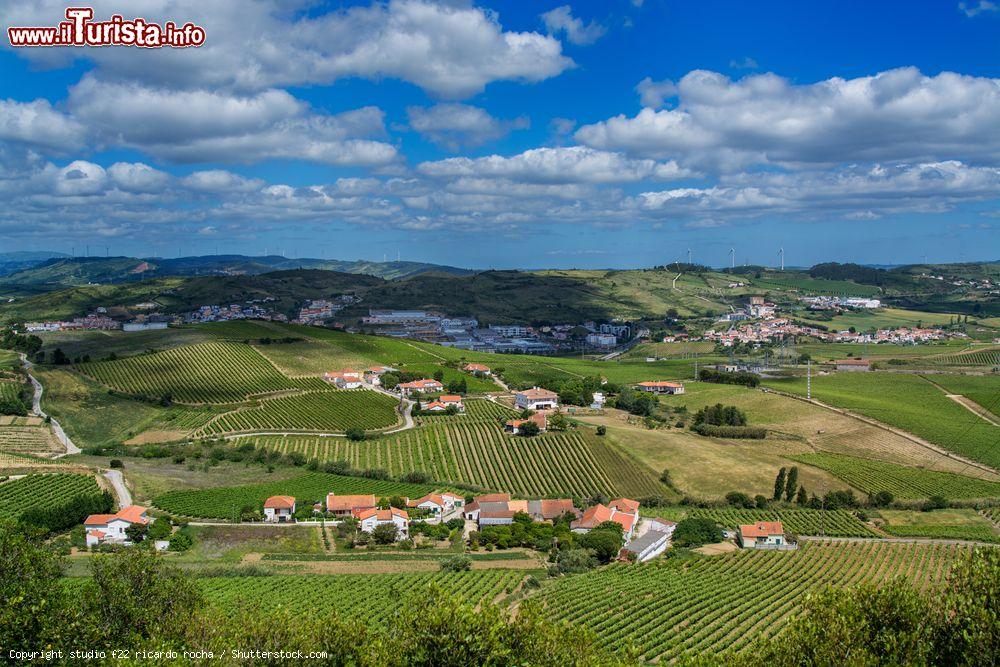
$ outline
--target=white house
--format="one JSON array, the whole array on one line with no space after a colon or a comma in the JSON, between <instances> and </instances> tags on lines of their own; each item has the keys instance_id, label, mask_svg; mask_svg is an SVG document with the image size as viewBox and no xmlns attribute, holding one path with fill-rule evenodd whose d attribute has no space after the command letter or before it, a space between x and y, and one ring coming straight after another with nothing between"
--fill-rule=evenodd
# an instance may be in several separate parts
<instances>
[{"instance_id":1,"label":"white house","mask_svg":"<svg viewBox=\"0 0 1000 667\"><path fill-rule=\"evenodd\" d=\"M655 530L649 530L642 535L628 542L624 548L628 552L635 554L636 562L645 562L663 553L666 549L669 543L669 534Z\"/></svg>"},{"instance_id":2,"label":"white house","mask_svg":"<svg viewBox=\"0 0 1000 667\"><path fill-rule=\"evenodd\" d=\"M606 400L604 393L600 392L594 392L592 395L592 401L590 407L592 409L603 409L605 404Z\"/></svg>"},{"instance_id":3,"label":"white house","mask_svg":"<svg viewBox=\"0 0 1000 667\"><path fill-rule=\"evenodd\" d=\"M685 390L683 384L674 382L664 381L645 381L637 384L637 388L642 391L657 394L669 394L667 395L683 394Z\"/></svg>"},{"instance_id":4,"label":"white house","mask_svg":"<svg viewBox=\"0 0 1000 667\"><path fill-rule=\"evenodd\" d=\"M543 413L536 413L525 419L517 419L505 421L505 431L514 435L518 435L521 431L521 427L528 422L534 422L538 427L540 433L545 432L547 428L547 416Z\"/></svg>"},{"instance_id":5,"label":"white house","mask_svg":"<svg viewBox=\"0 0 1000 667\"><path fill-rule=\"evenodd\" d=\"M533 387L533 388L517 392L515 396L515 403L518 408L536 410L553 409L558 407L558 396L555 392L539 387Z\"/></svg>"},{"instance_id":6,"label":"white house","mask_svg":"<svg viewBox=\"0 0 1000 667\"><path fill-rule=\"evenodd\" d=\"M754 524L740 525L737 534L737 541L742 548L773 549L777 550L795 548L787 541L782 523L778 521L771 522L761 521Z\"/></svg>"},{"instance_id":7,"label":"white house","mask_svg":"<svg viewBox=\"0 0 1000 667\"><path fill-rule=\"evenodd\" d=\"M490 377L492 372L489 366L477 363L469 363L464 366L463 370L478 376Z\"/></svg>"},{"instance_id":8,"label":"white house","mask_svg":"<svg viewBox=\"0 0 1000 667\"><path fill-rule=\"evenodd\" d=\"M871 364L870 360L854 359L835 360L836 371L840 371L855 372L859 371L863 372L871 370Z\"/></svg>"},{"instance_id":9,"label":"white house","mask_svg":"<svg viewBox=\"0 0 1000 667\"><path fill-rule=\"evenodd\" d=\"M337 495L333 493L328 493L326 500L326 510L331 513L338 516L350 516L356 512L375 508L377 503L374 494L342 495Z\"/></svg>"},{"instance_id":10,"label":"white house","mask_svg":"<svg viewBox=\"0 0 1000 667\"><path fill-rule=\"evenodd\" d=\"M457 395L443 395L424 405L423 409L427 411L436 412L445 412L449 407L453 407L460 413L466 411L461 396Z\"/></svg>"},{"instance_id":11,"label":"white house","mask_svg":"<svg viewBox=\"0 0 1000 667\"><path fill-rule=\"evenodd\" d=\"M103 514L91 515L86 518L84 525L86 532L86 545L90 547L105 543L123 544L127 545L131 544L125 532L127 528L135 524L146 525L150 523L146 508L135 505L131 505L114 514Z\"/></svg>"},{"instance_id":12,"label":"white house","mask_svg":"<svg viewBox=\"0 0 1000 667\"><path fill-rule=\"evenodd\" d=\"M423 497L408 501L407 506L429 511L435 514L440 514L446 511L447 507L446 501L441 494L433 493L429 493Z\"/></svg>"},{"instance_id":13,"label":"white house","mask_svg":"<svg viewBox=\"0 0 1000 667\"><path fill-rule=\"evenodd\" d=\"M340 389L356 389L362 387L364 381L362 373L348 369L347 370L328 372L324 374L324 380L333 384Z\"/></svg>"},{"instance_id":14,"label":"white house","mask_svg":"<svg viewBox=\"0 0 1000 667\"><path fill-rule=\"evenodd\" d=\"M281 523L292 521L296 510L296 502L293 496L278 495L270 497L264 502L264 521L269 522Z\"/></svg>"},{"instance_id":15,"label":"white house","mask_svg":"<svg viewBox=\"0 0 1000 667\"><path fill-rule=\"evenodd\" d=\"M422 379L414 381L400 384L397 387L401 393L408 395L415 393L430 393L442 391L444 387L441 382L433 379Z\"/></svg>"},{"instance_id":16,"label":"white house","mask_svg":"<svg viewBox=\"0 0 1000 667\"><path fill-rule=\"evenodd\" d=\"M639 512L639 502L623 498L614 499L608 506L598 504L590 507L585 510L580 518L570 524L571 531L578 533L586 533L607 521L614 521L622 526L623 536L626 541L632 538L638 520Z\"/></svg>"},{"instance_id":17,"label":"white house","mask_svg":"<svg viewBox=\"0 0 1000 667\"><path fill-rule=\"evenodd\" d=\"M397 540L408 538L409 516L406 511L397 508L381 509L373 508L368 510L354 511L353 516L358 520L360 530L367 533L372 533L377 526L389 524L395 525L397 529Z\"/></svg>"},{"instance_id":18,"label":"white house","mask_svg":"<svg viewBox=\"0 0 1000 667\"><path fill-rule=\"evenodd\" d=\"M374 386L381 386L381 376L389 372L395 371L396 369L386 366L375 366L364 371L364 380L368 383Z\"/></svg>"}]
</instances>

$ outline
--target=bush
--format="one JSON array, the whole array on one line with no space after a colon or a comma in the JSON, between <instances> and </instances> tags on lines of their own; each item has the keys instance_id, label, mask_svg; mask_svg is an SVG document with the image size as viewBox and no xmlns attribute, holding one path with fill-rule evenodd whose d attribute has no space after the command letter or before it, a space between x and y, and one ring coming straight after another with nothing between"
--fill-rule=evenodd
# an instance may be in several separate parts
<instances>
[{"instance_id":1,"label":"bush","mask_svg":"<svg viewBox=\"0 0 1000 667\"><path fill-rule=\"evenodd\" d=\"M742 439L764 439L767 433L766 429L761 427L739 426L717 426L706 424L698 424L691 429L702 436L711 437Z\"/></svg>"},{"instance_id":2,"label":"bush","mask_svg":"<svg viewBox=\"0 0 1000 667\"><path fill-rule=\"evenodd\" d=\"M461 554L448 557L441 560L440 565L441 571L450 572L459 572L471 570L472 560L468 555Z\"/></svg>"},{"instance_id":3,"label":"bush","mask_svg":"<svg viewBox=\"0 0 1000 667\"><path fill-rule=\"evenodd\" d=\"M948 501L943 497L939 495L935 495L930 497L921 507L922 511L929 511L948 508L949 504Z\"/></svg>"},{"instance_id":4,"label":"bush","mask_svg":"<svg viewBox=\"0 0 1000 667\"><path fill-rule=\"evenodd\" d=\"M672 538L673 545L681 547L695 547L722 541L723 535L721 528L711 519L697 517L685 518L678 523Z\"/></svg>"},{"instance_id":5,"label":"bush","mask_svg":"<svg viewBox=\"0 0 1000 667\"><path fill-rule=\"evenodd\" d=\"M348 440L355 441L361 441L365 440L366 436L365 431L362 429L357 427L348 428L345 434Z\"/></svg>"},{"instance_id":6,"label":"bush","mask_svg":"<svg viewBox=\"0 0 1000 667\"><path fill-rule=\"evenodd\" d=\"M123 469L124 465L123 461L119 459L112 459L109 464L111 469Z\"/></svg>"},{"instance_id":7,"label":"bush","mask_svg":"<svg viewBox=\"0 0 1000 667\"><path fill-rule=\"evenodd\" d=\"M758 387L760 383L760 379L756 374L745 372L727 372L710 369L699 369L699 379L703 381L716 383L742 385L752 388Z\"/></svg>"},{"instance_id":8,"label":"bush","mask_svg":"<svg viewBox=\"0 0 1000 667\"><path fill-rule=\"evenodd\" d=\"M596 432L598 436L602 436L606 435L607 430L606 426L602 425L599 425L596 430Z\"/></svg>"},{"instance_id":9,"label":"bush","mask_svg":"<svg viewBox=\"0 0 1000 667\"><path fill-rule=\"evenodd\" d=\"M372 530L371 535L373 541L378 544L391 544L395 541L398 534L398 527L394 524L379 524Z\"/></svg>"},{"instance_id":10,"label":"bush","mask_svg":"<svg viewBox=\"0 0 1000 667\"><path fill-rule=\"evenodd\" d=\"M894 500L893 494L884 490L873 494L870 498L870 504L875 507L888 507Z\"/></svg>"},{"instance_id":11,"label":"bush","mask_svg":"<svg viewBox=\"0 0 1000 667\"><path fill-rule=\"evenodd\" d=\"M755 502L745 493L735 491L731 491L725 495L726 502L731 505L739 508L752 509L756 507Z\"/></svg>"},{"instance_id":12,"label":"bush","mask_svg":"<svg viewBox=\"0 0 1000 667\"><path fill-rule=\"evenodd\" d=\"M587 549L580 548L576 549L567 549L559 552L556 560L556 564L555 568L558 573L567 574L573 574L587 571L597 567L598 562L593 552Z\"/></svg>"},{"instance_id":13,"label":"bush","mask_svg":"<svg viewBox=\"0 0 1000 667\"><path fill-rule=\"evenodd\" d=\"M593 552L594 556L602 563L608 563L618 555L622 546L621 526L617 532L612 529L602 528L605 524L601 525L585 534L580 538L579 542L582 547Z\"/></svg>"}]
</instances>

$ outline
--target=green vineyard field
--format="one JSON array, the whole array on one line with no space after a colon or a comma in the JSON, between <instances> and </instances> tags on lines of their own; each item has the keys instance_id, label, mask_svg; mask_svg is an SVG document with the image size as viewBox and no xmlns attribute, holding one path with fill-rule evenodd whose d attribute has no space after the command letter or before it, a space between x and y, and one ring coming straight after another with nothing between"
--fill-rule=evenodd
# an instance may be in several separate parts
<instances>
[{"instance_id":1,"label":"green vineyard field","mask_svg":"<svg viewBox=\"0 0 1000 667\"><path fill-rule=\"evenodd\" d=\"M354 427L369 430L385 428L397 423L396 407L399 401L384 394L367 390L328 390L264 400L258 406L242 408L223 414L196 431L195 435L202 436L236 432L265 431L303 431L342 432Z\"/></svg>"},{"instance_id":2,"label":"green vineyard field","mask_svg":"<svg viewBox=\"0 0 1000 667\"><path fill-rule=\"evenodd\" d=\"M744 550L725 555L682 561L661 561L641 566L620 564L586 574L559 579L539 594L550 617L590 628L606 646L617 650L632 642L647 660L669 661L686 653L719 653L748 650L751 636L766 639L777 634L800 607L803 596L826 585L848 586L867 581L884 581L901 575L923 589L941 585L955 560L968 553L968 548L957 545L805 543L796 552L764 552Z\"/></svg>"},{"instance_id":3,"label":"green vineyard field","mask_svg":"<svg viewBox=\"0 0 1000 667\"><path fill-rule=\"evenodd\" d=\"M85 363L76 367L79 371L105 385L125 393L158 398L169 393L175 401L185 403L230 403L243 401L250 396L300 388L301 384L282 375L272 365L249 345L221 341L197 344L145 355L116 360Z\"/></svg>"},{"instance_id":4,"label":"green vineyard field","mask_svg":"<svg viewBox=\"0 0 1000 667\"><path fill-rule=\"evenodd\" d=\"M251 485L195 490L171 491L157 497L152 501L155 507L171 513L185 516L232 520L245 506L261 511L264 500L273 495L293 495L300 503L322 501L328 493L349 494L371 493L378 497L397 495L418 498L434 489L430 486L318 473L306 473L288 480Z\"/></svg>"},{"instance_id":5,"label":"green vineyard field","mask_svg":"<svg viewBox=\"0 0 1000 667\"><path fill-rule=\"evenodd\" d=\"M0 401L13 401L19 399L22 386L22 383L12 380L0 379Z\"/></svg>"},{"instance_id":6,"label":"green vineyard field","mask_svg":"<svg viewBox=\"0 0 1000 667\"><path fill-rule=\"evenodd\" d=\"M856 412L924 438L949 450L996 468L1000 467L1000 449L996 445L1000 438L1000 428L991 424L949 398L939 389L921 377L914 375L879 373L837 373L825 376L814 376L812 380L812 397L820 401ZM806 379L801 377L788 380L765 380L767 385L780 390L806 395Z\"/></svg>"},{"instance_id":7,"label":"green vineyard field","mask_svg":"<svg viewBox=\"0 0 1000 667\"><path fill-rule=\"evenodd\" d=\"M0 484L0 518L15 518L28 509L52 507L64 503L76 496L100 494L100 490L93 476L68 473L58 473L54 474L30 474L24 477Z\"/></svg>"},{"instance_id":8,"label":"green vineyard field","mask_svg":"<svg viewBox=\"0 0 1000 667\"><path fill-rule=\"evenodd\" d=\"M844 510L829 511L806 509L768 510L738 509L694 509L691 515L713 519L728 529L735 529L742 524L749 524L759 521L781 521L787 531L800 535L823 535L829 537L876 537L877 535L851 512Z\"/></svg>"},{"instance_id":9,"label":"green vineyard field","mask_svg":"<svg viewBox=\"0 0 1000 667\"><path fill-rule=\"evenodd\" d=\"M951 393L963 395L989 411L996 417L995 421L1000 421L1000 377L987 375L976 376L970 375L954 375L937 374L929 375L928 379L943 387ZM999 353L993 353L995 357L1000 357ZM1000 364L1000 358L995 363Z\"/></svg>"},{"instance_id":10,"label":"green vineyard field","mask_svg":"<svg viewBox=\"0 0 1000 667\"><path fill-rule=\"evenodd\" d=\"M793 460L829 471L852 486L870 495L880 491L888 491L897 499L919 499L937 495L950 499L1000 497L1000 483L949 473L907 467L879 461L829 453L815 453L788 456Z\"/></svg>"},{"instance_id":11,"label":"green vineyard field","mask_svg":"<svg viewBox=\"0 0 1000 667\"><path fill-rule=\"evenodd\" d=\"M468 485L530 497L561 495L586 498L598 493L636 497L668 494L651 470L628 459L612 445L587 432L574 431L546 433L532 438L513 437L504 433L498 424L488 421L463 421L465 416L433 417L433 424L364 442L354 442L339 438L258 436L238 439L238 443L250 442L259 447L284 453L299 452L309 459L316 458L322 461L347 461L354 469L383 468L396 478L410 472L423 472L439 482Z\"/></svg>"},{"instance_id":12,"label":"green vineyard field","mask_svg":"<svg viewBox=\"0 0 1000 667\"><path fill-rule=\"evenodd\" d=\"M233 609L251 602L265 612L281 607L304 614L325 617L335 614L364 623L383 624L391 619L405 599L424 594L429 586L434 585L473 604L496 599L516 587L526 574L519 570L488 569L456 573L428 573L245 577L204 578L198 581L208 602L223 609Z\"/></svg>"}]
</instances>

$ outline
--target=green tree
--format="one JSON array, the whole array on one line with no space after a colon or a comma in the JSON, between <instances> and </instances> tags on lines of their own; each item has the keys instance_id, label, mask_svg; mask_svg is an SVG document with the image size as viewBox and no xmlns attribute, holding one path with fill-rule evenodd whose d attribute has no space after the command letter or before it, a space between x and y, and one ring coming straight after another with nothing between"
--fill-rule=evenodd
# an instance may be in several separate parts
<instances>
[{"instance_id":1,"label":"green tree","mask_svg":"<svg viewBox=\"0 0 1000 667\"><path fill-rule=\"evenodd\" d=\"M440 563L440 570L448 572L458 572L471 570L472 558L464 554L457 554L444 559Z\"/></svg>"},{"instance_id":2,"label":"green tree","mask_svg":"<svg viewBox=\"0 0 1000 667\"><path fill-rule=\"evenodd\" d=\"M63 562L54 551L45 548L39 534L5 521L0 523L0 572L4 573L0 578L0 645L4 648L4 656L11 649L33 650L49 644L58 636L67 604L64 588L61 581Z\"/></svg>"},{"instance_id":3,"label":"green tree","mask_svg":"<svg viewBox=\"0 0 1000 667\"><path fill-rule=\"evenodd\" d=\"M705 544L721 542L723 538L722 530L713 520L700 517L690 517L682 520L678 523L671 540L675 546L688 547L697 547Z\"/></svg>"},{"instance_id":4,"label":"green tree","mask_svg":"<svg viewBox=\"0 0 1000 667\"><path fill-rule=\"evenodd\" d=\"M796 498L796 503L800 505L805 505L808 501L808 495L806 490L804 486L800 486Z\"/></svg>"},{"instance_id":5,"label":"green tree","mask_svg":"<svg viewBox=\"0 0 1000 667\"><path fill-rule=\"evenodd\" d=\"M378 524L371 532L372 539L378 544L391 544L395 541L398 534L398 527L392 523Z\"/></svg>"},{"instance_id":6,"label":"green tree","mask_svg":"<svg viewBox=\"0 0 1000 667\"><path fill-rule=\"evenodd\" d=\"M540 432L540 427L533 421L526 421L518 426L518 435L526 437L532 437L538 435Z\"/></svg>"},{"instance_id":7,"label":"green tree","mask_svg":"<svg viewBox=\"0 0 1000 667\"><path fill-rule=\"evenodd\" d=\"M593 552L598 561L602 563L608 563L618 555L622 546L622 539L620 531L617 533L613 530L595 528L583 535L579 541L580 546Z\"/></svg>"},{"instance_id":8,"label":"green tree","mask_svg":"<svg viewBox=\"0 0 1000 667\"><path fill-rule=\"evenodd\" d=\"M786 478L786 467L781 467L776 477L774 484L773 500L780 500L785 490Z\"/></svg>"},{"instance_id":9,"label":"green tree","mask_svg":"<svg viewBox=\"0 0 1000 667\"><path fill-rule=\"evenodd\" d=\"M797 466L793 466L788 470L785 492L785 498L786 502L790 502L795 495L798 487L798 470Z\"/></svg>"}]
</instances>

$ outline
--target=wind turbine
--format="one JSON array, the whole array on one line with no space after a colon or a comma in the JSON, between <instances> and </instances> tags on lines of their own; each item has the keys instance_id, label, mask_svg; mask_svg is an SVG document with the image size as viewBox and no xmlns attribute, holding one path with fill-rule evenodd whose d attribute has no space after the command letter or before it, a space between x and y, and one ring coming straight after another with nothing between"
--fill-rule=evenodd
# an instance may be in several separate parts
<instances>
[{"instance_id":1,"label":"wind turbine","mask_svg":"<svg viewBox=\"0 0 1000 667\"><path fill-rule=\"evenodd\" d=\"M688 264L690 265L692 261L692 252L691 248L687 248L687 256Z\"/></svg>"},{"instance_id":2,"label":"wind turbine","mask_svg":"<svg viewBox=\"0 0 1000 667\"><path fill-rule=\"evenodd\" d=\"M779 247L780 267L780 271L783 271L784 267L784 252L783 247Z\"/></svg>"},{"instance_id":3,"label":"wind turbine","mask_svg":"<svg viewBox=\"0 0 1000 667\"><path fill-rule=\"evenodd\" d=\"M735 268L735 248L731 246L729 253L731 257L731 268Z\"/></svg>"}]
</instances>

